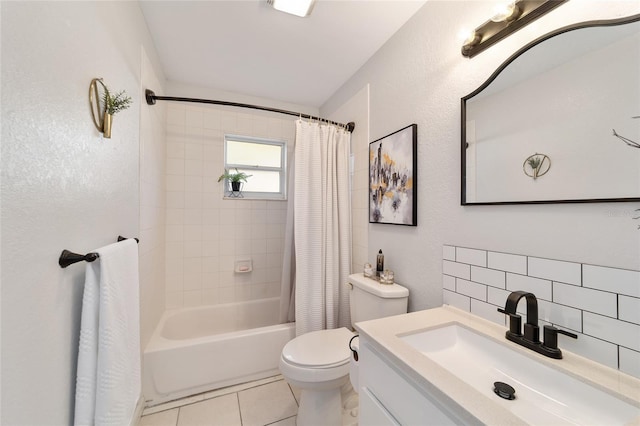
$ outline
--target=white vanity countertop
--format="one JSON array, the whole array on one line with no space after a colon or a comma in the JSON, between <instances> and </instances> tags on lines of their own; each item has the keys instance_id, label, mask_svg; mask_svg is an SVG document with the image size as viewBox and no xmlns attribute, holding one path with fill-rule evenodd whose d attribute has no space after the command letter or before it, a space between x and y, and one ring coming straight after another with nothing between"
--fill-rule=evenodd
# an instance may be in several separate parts
<instances>
[{"instance_id":1,"label":"white vanity countertop","mask_svg":"<svg viewBox=\"0 0 640 426\"><path fill-rule=\"evenodd\" d=\"M640 408L640 380L610 368L563 350L563 359L557 360L549 358L506 340L505 335L506 328L464 311L446 305L442 307L358 323L356 327L360 334L370 339L377 350L395 362L398 367L428 390L437 392L439 397L455 402L477 421L491 425L522 425L523 421L498 403L488 395L482 394L397 337L452 323L459 323L538 361L601 389ZM640 422L640 417L635 421ZM562 342L559 345L562 350Z\"/></svg>"}]
</instances>

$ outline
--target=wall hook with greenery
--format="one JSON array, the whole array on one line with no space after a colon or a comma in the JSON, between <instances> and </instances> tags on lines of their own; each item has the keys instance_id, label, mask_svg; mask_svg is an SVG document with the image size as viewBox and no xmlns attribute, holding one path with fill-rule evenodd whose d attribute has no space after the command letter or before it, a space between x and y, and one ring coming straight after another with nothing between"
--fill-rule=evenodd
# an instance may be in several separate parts
<instances>
[{"instance_id":1,"label":"wall hook with greenery","mask_svg":"<svg viewBox=\"0 0 640 426\"><path fill-rule=\"evenodd\" d=\"M91 111L94 124L98 130L103 134L105 138L111 138L113 115L130 107L132 103L131 97L127 96L124 90L113 94L104 83L102 78L96 78L91 81L89 89L89 98ZM98 85L102 86L102 91L101 95Z\"/></svg>"},{"instance_id":2,"label":"wall hook with greenery","mask_svg":"<svg viewBox=\"0 0 640 426\"><path fill-rule=\"evenodd\" d=\"M523 170L526 175L533 178L534 180L548 172L551 166L551 162L548 156L544 154L537 153L530 156L524 161L523 166Z\"/></svg>"}]
</instances>

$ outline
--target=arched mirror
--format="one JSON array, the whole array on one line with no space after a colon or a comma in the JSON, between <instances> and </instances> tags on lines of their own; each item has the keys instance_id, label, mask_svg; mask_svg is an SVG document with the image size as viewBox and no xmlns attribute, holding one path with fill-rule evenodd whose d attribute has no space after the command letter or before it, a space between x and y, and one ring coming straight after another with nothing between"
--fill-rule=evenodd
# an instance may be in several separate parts
<instances>
[{"instance_id":1,"label":"arched mirror","mask_svg":"<svg viewBox=\"0 0 640 426\"><path fill-rule=\"evenodd\" d=\"M640 14L623 19L587 22L557 30L534 41L509 58L482 86L462 99L462 204L505 204L640 201Z\"/></svg>"}]
</instances>

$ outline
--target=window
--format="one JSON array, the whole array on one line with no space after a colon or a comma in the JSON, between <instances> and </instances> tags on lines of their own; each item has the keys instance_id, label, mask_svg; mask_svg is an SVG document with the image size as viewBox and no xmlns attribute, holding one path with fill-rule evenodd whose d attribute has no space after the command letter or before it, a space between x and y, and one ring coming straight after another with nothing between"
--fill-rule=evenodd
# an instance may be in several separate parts
<instances>
[{"instance_id":1,"label":"window","mask_svg":"<svg viewBox=\"0 0 640 426\"><path fill-rule=\"evenodd\" d=\"M230 170L237 169L251 176L244 184L242 191L245 198L286 199L286 143L282 141L231 135L225 135L225 148L224 153L225 169Z\"/></svg>"}]
</instances>

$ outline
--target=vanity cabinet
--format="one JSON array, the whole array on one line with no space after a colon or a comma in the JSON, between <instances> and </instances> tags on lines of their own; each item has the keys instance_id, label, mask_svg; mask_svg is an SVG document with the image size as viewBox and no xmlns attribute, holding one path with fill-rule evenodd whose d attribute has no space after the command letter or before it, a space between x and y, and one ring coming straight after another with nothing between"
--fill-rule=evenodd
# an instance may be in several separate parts
<instances>
[{"instance_id":1,"label":"vanity cabinet","mask_svg":"<svg viewBox=\"0 0 640 426\"><path fill-rule=\"evenodd\" d=\"M445 425L468 424L468 418L463 419L452 410L436 398L425 386L418 383L376 348L374 344L364 336L360 335L359 364L359 397L360 401L359 422L360 426L415 425L423 425L430 424Z\"/></svg>"}]
</instances>

